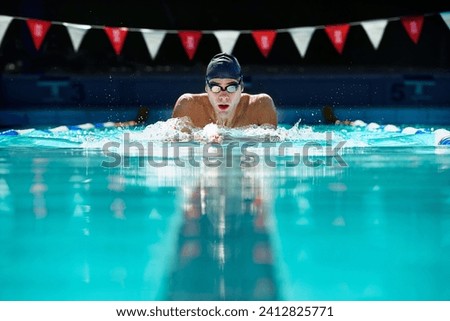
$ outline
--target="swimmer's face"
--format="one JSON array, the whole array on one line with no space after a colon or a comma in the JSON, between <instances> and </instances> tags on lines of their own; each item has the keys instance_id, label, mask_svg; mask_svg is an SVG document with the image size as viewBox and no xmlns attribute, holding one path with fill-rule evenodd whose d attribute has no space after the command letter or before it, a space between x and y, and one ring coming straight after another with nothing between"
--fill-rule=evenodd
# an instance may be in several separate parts
<instances>
[{"instance_id":1,"label":"swimmer's face","mask_svg":"<svg viewBox=\"0 0 450 321\"><path fill-rule=\"evenodd\" d=\"M214 109L217 114L225 115L232 114L236 108L240 100L241 95L242 91L242 87L241 83L237 80L229 78L215 78L209 80L206 85L205 88L209 98L209 100Z\"/></svg>"}]
</instances>

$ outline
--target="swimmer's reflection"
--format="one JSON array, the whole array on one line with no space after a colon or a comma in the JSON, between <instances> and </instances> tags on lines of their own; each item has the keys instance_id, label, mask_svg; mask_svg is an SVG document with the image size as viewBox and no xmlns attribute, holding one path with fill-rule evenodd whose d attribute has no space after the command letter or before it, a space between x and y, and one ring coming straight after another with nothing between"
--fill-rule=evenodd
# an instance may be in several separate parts
<instances>
[{"instance_id":1,"label":"swimmer's reflection","mask_svg":"<svg viewBox=\"0 0 450 321\"><path fill-rule=\"evenodd\" d=\"M232 168L205 168L198 185L185 191L184 220L179 239L179 248L176 267L171 279L171 287L169 296L170 300L275 300L277 295L273 278L272 256L267 229L266 209L268 196L264 194L262 179L258 178L258 173L250 169Z\"/></svg>"}]
</instances>

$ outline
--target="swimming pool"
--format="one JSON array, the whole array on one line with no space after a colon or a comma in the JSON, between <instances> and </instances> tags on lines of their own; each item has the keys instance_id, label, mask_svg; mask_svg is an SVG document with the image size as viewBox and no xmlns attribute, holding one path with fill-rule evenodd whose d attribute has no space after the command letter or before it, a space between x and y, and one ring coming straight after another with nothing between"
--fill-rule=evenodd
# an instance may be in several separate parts
<instances>
[{"instance_id":1,"label":"swimming pool","mask_svg":"<svg viewBox=\"0 0 450 321\"><path fill-rule=\"evenodd\" d=\"M0 300L450 300L450 148L436 145L435 128L399 126L282 126L276 131L258 128L225 131L226 139L220 144L192 142L163 121L144 128L101 128L58 130L27 130L0 136ZM198 137L207 138L210 132L204 130L197 133Z\"/></svg>"}]
</instances>

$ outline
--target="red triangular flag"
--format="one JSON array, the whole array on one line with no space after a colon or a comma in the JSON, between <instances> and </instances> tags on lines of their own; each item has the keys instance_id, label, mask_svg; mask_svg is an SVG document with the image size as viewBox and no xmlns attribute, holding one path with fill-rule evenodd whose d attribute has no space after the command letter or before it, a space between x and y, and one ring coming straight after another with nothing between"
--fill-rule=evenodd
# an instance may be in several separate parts
<instances>
[{"instance_id":1,"label":"red triangular flag","mask_svg":"<svg viewBox=\"0 0 450 321\"><path fill-rule=\"evenodd\" d=\"M410 17L401 17L401 21L405 29L412 41L416 44L418 43L422 28L424 17L422 16L414 16Z\"/></svg>"},{"instance_id":2,"label":"red triangular flag","mask_svg":"<svg viewBox=\"0 0 450 321\"><path fill-rule=\"evenodd\" d=\"M104 27L104 29L111 43L116 54L116 55L120 55L121 52L128 32L128 29L123 27Z\"/></svg>"},{"instance_id":3,"label":"red triangular flag","mask_svg":"<svg viewBox=\"0 0 450 321\"><path fill-rule=\"evenodd\" d=\"M32 38L34 44L36 49L39 50L46 35L51 25L51 21L47 21L32 19L27 19L26 22L30 31Z\"/></svg>"},{"instance_id":4,"label":"red triangular flag","mask_svg":"<svg viewBox=\"0 0 450 321\"><path fill-rule=\"evenodd\" d=\"M253 38L264 57L267 58L272 48L275 39L277 34L277 30L260 30L256 31L252 31L252 34Z\"/></svg>"},{"instance_id":5,"label":"red triangular flag","mask_svg":"<svg viewBox=\"0 0 450 321\"><path fill-rule=\"evenodd\" d=\"M337 25L331 25L325 26L325 30L327 34L338 53L342 54L345 43L350 26L350 24L341 24Z\"/></svg>"},{"instance_id":6,"label":"red triangular flag","mask_svg":"<svg viewBox=\"0 0 450 321\"><path fill-rule=\"evenodd\" d=\"M202 36L202 32L200 31L179 31L178 34L181 40L184 49L189 58L189 60L192 60L195 54L198 47L198 45Z\"/></svg>"}]
</instances>

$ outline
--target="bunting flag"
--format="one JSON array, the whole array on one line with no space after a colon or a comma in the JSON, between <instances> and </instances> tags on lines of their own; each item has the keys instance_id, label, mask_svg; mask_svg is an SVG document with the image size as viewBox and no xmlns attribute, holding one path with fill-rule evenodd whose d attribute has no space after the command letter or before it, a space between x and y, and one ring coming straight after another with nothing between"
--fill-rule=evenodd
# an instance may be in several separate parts
<instances>
[{"instance_id":1,"label":"bunting flag","mask_svg":"<svg viewBox=\"0 0 450 321\"><path fill-rule=\"evenodd\" d=\"M5 33L9 26L9 25L13 18L12 17L0 15L0 44L1 44Z\"/></svg>"},{"instance_id":2,"label":"bunting flag","mask_svg":"<svg viewBox=\"0 0 450 321\"><path fill-rule=\"evenodd\" d=\"M124 27L104 27L104 29L111 43L116 54L116 55L120 55L128 32L128 29Z\"/></svg>"},{"instance_id":3,"label":"bunting flag","mask_svg":"<svg viewBox=\"0 0 450 321\"><path fill-rule=\"evenodd\" d=\"M240 34L240 32L238 31L226 30L217 30L219 31L214 31L213 33L218 41L221 49L221 52L225 52L226 53L231 54L235 45Z\"/></svg>"},{"instance_id":4,"label":"bunting flag","mask_svg":"<svg viewBox=\"0 0 450 321\"><path fill-rule=\"evenodd\" d=\"M298 28L291 28L289 31L294 42L296 46L300 53L301 57L304 57L305 54L315 29L314 27L300 27Z\"/></svg>"},{"instance_id":5,"label":"bunting flag","mask_svg":"<svg viewBox=\"0 0 450 321\"><path fill-rule=\"evenodd\" d=\"M450 12L445 12L440 14L441 16L441 17L446 24L449 29L450 29Z\"/></svg>"},{"instance_id":6,"label":"bunting flag","mask_svg":"<svg viewBox=\"0 0 450 321\"><path fill-rule=\"evenodd\" d=\"M63 24L67 29L70 38L75 52L77 52L86 32L91 29L91 26L87 25L74 24L70 23L63 23Z\"/></svg>"},{"instance_id":7,"label":"bunting flag","mask_svg":"<svg viewBox=\"0 0 450 321\"><path fill-rule=\"evenodd\" d=\"M415 16L411 17L403 17L400 19L408 35L415 44L417 44L419 40L421 33L424 17L422 16Z\"/></svg>"},{"instance_id":8,"label":"bunting flag","mask_svg":"<svg viewBox=\"0 0 450 321\"><path fill-rule=\"evenodd\" d=\"M253 38L257 45L260 51L265 58L267 58L272 48L275 39L277 34L277 30L260 30L256 31L252 31L252 34Z\"/></svg>"},{"instance_id":9,"label":"bunting flag","mask_svg":"<svg viewBox=\"0 0 450 321\"><path fill-rule=\"evenodd\" d=\"M378 49L378 47L384 34L384 32L388 22L387 20L376 20L372 21L362 22L361 24L369 38L374 48L374 49Z\"/></svg>"},{"instance_id":10,"label":"bunting flag","mask_svg":"<svg viewBox=\"0 0 450 321\"><path fill-rule=\"evenodd\" d=\"M195 55L196 51L197 51L198 45L202 36L202 32L198 31L179 31L178 34L181 40L181 42L190 61L191 60L192 60Z\"/></svg>"},{"instance_id":11,"label":"bunting flag","mask_svg":"<svg viewBox=\"0 0 450 321\"><path fill-rule=\"evenodd\" d=\"M51 21L47 21L32 19L27 19L26 22L31 34L33 42L35 46L36 50L39 50L46 35L51 25Z\"/></svg>"},{"instance_id":12,"label":"bunting flag","mask_svg":"<svg viewBox=\"0 0 450 321\"><path fill-rule=\"evenodd\" d=\"M152 60L156 57L167 34L178 34L189 60L193 60L203 34L213 34L216 38L222 52L232 53L236 43L241 34L251 34L262 55L267 58L271 51L278 33L289 33L301 57L305 56L315 31L323 28L339 55L343 53L349 30L353 25L361 25L365 31L374 49L377 50L383 38L386 27L390 21L396 20L401 22L408 36L416 45L419 41L425 17L432 15L430 14L419 16L408 16L386 19L320 26L309 26L293 28L268 30L208 30L204 31L198 30L166 30L144 29L90 25L86 25L54 21L48 21L19 17L0 15L0 46L13 19L25 21L31 34L32 40L36 50L40 49L49 29L53 24L65 26L75 52L77 52L87 32L91 29L103 29L107 35L116 54L121 54L128 32L141 32ZM439 13L446 25L450 30L450 11Z\"/></svg>"},{"instance_id":13,"label":"bunting flag","mask_svg":"<svg viewBox=\"0 0 450 321\"><path fill-rule=\"evenodd\" d=\"M330 39L335 48L338 52L340 54L342 54L345 43L350 26L350 24L341 24L337 25L331 25L325 26L325 31Z\"/></svg>"},{"instance_id":14,"label":"bunting flag","mask_svg":"<svg viewBox=\"0 0 450 321\"><path fill-rule=\"evenodd\" d=\"M151 57L153 59L155 58L164 39L167 32L163 30L141 29L142 34L148 50Z\"/></svg>"}]
</instances>

